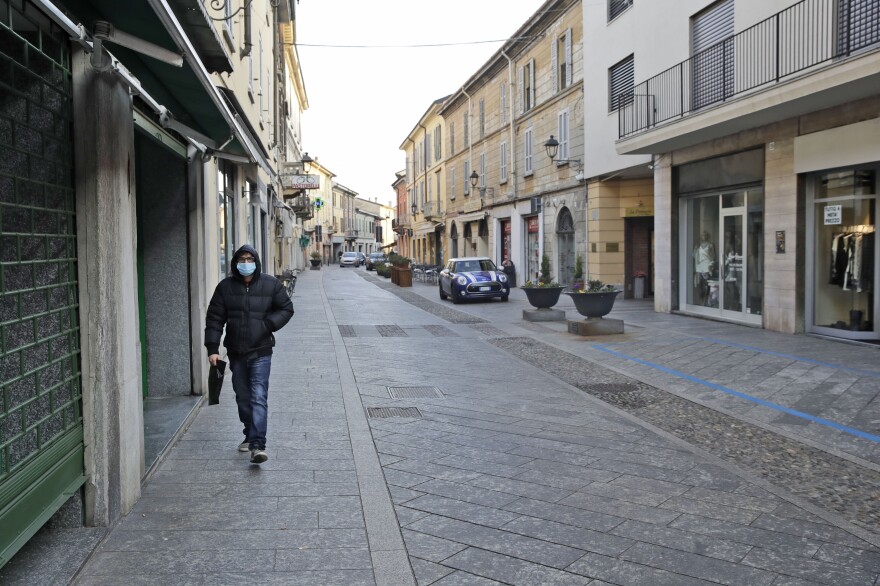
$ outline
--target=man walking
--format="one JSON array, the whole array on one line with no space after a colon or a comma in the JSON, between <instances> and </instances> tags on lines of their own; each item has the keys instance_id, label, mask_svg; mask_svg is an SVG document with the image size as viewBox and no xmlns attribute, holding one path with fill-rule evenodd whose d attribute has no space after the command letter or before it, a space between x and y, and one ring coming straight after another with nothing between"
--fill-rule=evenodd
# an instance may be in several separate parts
<instances>
[{"instance_id":1,"label":"man walking","mask_svg":"<svg viewBox=\"0 0 880 586\"><path fill-rule=\"evenodd\" d=\"M205 333L205 343L211 364L215 365L219 358L220 339L225 325L226 333L223 342L227 352L239 417L244 426L245 441L239 445L239 451L250 451L251 462L259 464L267 461L266 442L268 411L267 402L272 350L275 343L273 332L282 328L291 318L294 312L293 306L280 281L273 276L261 273L261 261L255 249L249 245L243 245L234 254L231 263L231 275L218 283L207 310Z\"/></svg>"}]
</instances>

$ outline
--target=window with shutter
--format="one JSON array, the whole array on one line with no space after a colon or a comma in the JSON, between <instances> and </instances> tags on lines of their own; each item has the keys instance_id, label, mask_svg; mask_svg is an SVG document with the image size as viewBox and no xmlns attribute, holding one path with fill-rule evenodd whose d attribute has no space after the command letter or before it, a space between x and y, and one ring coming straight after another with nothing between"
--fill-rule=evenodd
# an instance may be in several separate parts
<instances>
[{"instance_id":1,"label":"window with shutter","mask_svg":"<svg viewBox=\"0 0 880 586\"><path fill-rule=\"evenodd\" d=\"M431 133L427 133L424 137L424 142L423 146L426 160L426 171L432 163L431 142Z\"/></svg>"},{"instance_id":2,"label":"window with shutter","mask_svg":"<svg viewBox=\"0 0 880 586\"><path fill-rule=\"evenodd\" d=\"M438 124L435 129L434 138L435 160L439 162L442 158L442 143L441 126Z\"/></svg>"},{"instance_id":3,"label":"window with shutter","mask_svg":"<svg viewBox=\"0 0 880 586\"><path fill-rule=\"evenodd\" d=\"M551 44L551 69L553 81L553 92L554 94L558 92L562 89L564 89L560 77L560 69L565 66L559 62L559 47L561 39L558 39Z\"/></svg>"},{"instance_id":4,"label":"window with shutter","mask_svg":"<svg viewBox=\"0 0 880 586\"><path fill-rule=\"evenodd\" d=\"M500 126L502 126L506 123L507 119L507 88L505 82L501 82L499 90L500 100L500 106L499 110L500 114Z\"/></svg>"},{"instance_id":5,"label":"window with shutter","mask_svg":"<svg viewBox=\"0 0 880 586\"><path fill-rule=\"evenodd\" d=\"M631 103L633 98L632 92L634 85L634 56L630 55L610 68L609 71L609 111L614 111Z\"/></svg>"},{"instance_id":6,"label":"window with shutter","mask_svg":"<svg viewBox=\"0 0 880 586\"><path fill-rule=\"evenodd\" d=\"M463 193L467 196L470 192L470 182L469 178L470 174L470 161L465 161L463 165L463 187L464 185Z\"/></svg>"},{"instance_id":7,"label":"window with shutter","mask_svg":"<svg viewBox=\"0 0 880 586\"><path fill-rule=\"evenodd\" d=\"M485 137L485 103L482 97L479 102L479 135L481 139Z\"/></svg>"},{"instance_id":8,"label":"window with shutter","mask_svg":"<svg viewBox=\"0 0 880 586\"><path fill-rule=\"evenodd\" d=\"M522 68L523 89L522 96L523 111L525 112L530 110L534 106L533 99L533 90L532 85L534 81L533 68L533 59Z\"/></svg>"},{"instance_id":9,"label":"window with shutter","mask_svg":"<svg viewBox=\"0 0 880 586\"><path fill-rule=\"evenodd\" d=\"M875 0L838 0L837 18L838 36L838 55L847 55L851 53L880 42L880 4Z\"/></svg>"},{"instance_id":10,"label":"window with shutter","mask_svg":"<svg viewBox=\"0 0 880 586\"><path fill-rule=\"evenodd\" d=\"M456 173L455 168L450 168L449 186L450 192L449 199L456 199Z\"/></svg>"},{"instance_id":11,"label":"window with shutter","mask_svg":"<svg viewBox=\"0 0 880 586\"><path fill-rule=\"evenodd\" d=\"M507 145L506 141L502 141L500 148L500 182L504 183L508 180L507 173Z\"/></svg>"},{"instance_id":12,"label":"window with shutter","mask_svg":"<svg viewBox=\"0 0 880 586\"><path fill-rule=\"evenodd\" d=\"M536 77L536 71L535 60L531 58L529 65L530 65L529 69L530 79L529 83L530 89L530 109L536 105L536 85L535 81Z\"/></svg>"},{"instance_id":13,"label":"window with shutter","mask_svg":"<svg viewBox=\"0 0 880 586\"><path fill-rule=\"evenodd\" d=\"M608 0L608 21L611 21L626 10L633 4L633 0Z\"/></svg>"},{"instance_id":14,"label":"window with shutter","mask_svg":"<svg viewBox=\"0 0 880 586\"><path fill-rule=\"evenodd\" d=\"M564 110L558 113L558 139L559 145L557 157L560 160L569 160L569 137L568 110Z\"/></svg>"},{"instance_id":15,"label":"window with shutter","mask_svg":"<svg viewBox=\"0 0 880 586\"><path fill-rule=\"evenodd\" d=\"M486 173L486 169L485 162L486 158L484 153L480 153L480 160L479 185L482 189L486 186L485 177Z\"/></svg>"},{"instance_id":16,"label":"window with shutter","mask_svg":"<svg viewBox=\"0 0 880 586\"><path fill-rule=\"evenodd\" d=\"M734 49L732 39L734 32L734 0L722 0L693 17L691 23L693 56L692 61L692 80L694 109L722 101L734 93Z\"/></svg>"},{"instance_id":17,"label":"window with shutter","mask_svg":"<svg viewBox=\"0 0 880 586\"><path fill-rule=\"evenodd\" d=\"M525 109L524 90L524 74L525 68L523 67L517 70L518 81L517 90L517 97L519 104L519 112L520 114L524 113Z\"/></svg>"},{"instance_id":18,"label":"window with shutter","mask_svg":"<svg viewBox=\"0 0 880 586\"><path fill-rule=\"evenodd\" d=\"M565 86L567 87L573 84L573 68L572 45L572 29L569 28L566 33L564 43L564 51L566 67L563 78L565 79Z\"/></svg>"},{"instance_id":19,"label":"window with shutter","mask_svg":"<svg viewBox=\"0 0 880 586\"><path fill-rule=\"evenodd\" d=\"M527 128L524 134L524 174L528 176L533 173L532 146L532 139L533 133L532 128Z\"/></svg>"},{"instance_id":20,"label":"window with shutter","mask_svg":"<svg viewBox=\"0 0 880 586\"><path fill-rule=\"evenodd\" d=\"M453 121L450 121L449 126L449 148L450 156L453 156L455 153L455 125Z\"/></svg>"},{"instance_id":21,"label":"window with shutter","mask_svg":"<svg viewBox=\"0 0 880 586\"><path fill-rule=\"evenodd\" d=\"M469 127L469 113L465 111L463 119L463 132L464 148L468 148L470 144Z\"/></svg>"}]
</instances>

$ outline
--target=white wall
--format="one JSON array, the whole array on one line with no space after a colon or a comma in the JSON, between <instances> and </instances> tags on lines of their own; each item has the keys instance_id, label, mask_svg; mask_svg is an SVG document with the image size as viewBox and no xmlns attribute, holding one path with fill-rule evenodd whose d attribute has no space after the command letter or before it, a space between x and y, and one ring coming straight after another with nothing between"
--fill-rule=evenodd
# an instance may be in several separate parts
<instances>
[{"instance_id":1,"label":"white wall","mask_svg":"<svg viewBox=\"0 0 880 586\"><path fill-rule=\"evenodd\" d=\"M629 55L634 54L635 84L640 83L687 59L690 55L690 18L712 4L715 0L678 0L674 2L656 1L637 1L627 10L611 22L607 22L607 1L595 2L584 2L584 55L586 162L585 169L586 177L590 178L649 162L650 157L646 155L617 155L614 146L618 136L618 112L608 113L608 69ZM739 32L794 4L798 0L735 0L735 30Z\"/></svg>"}]
</instances>

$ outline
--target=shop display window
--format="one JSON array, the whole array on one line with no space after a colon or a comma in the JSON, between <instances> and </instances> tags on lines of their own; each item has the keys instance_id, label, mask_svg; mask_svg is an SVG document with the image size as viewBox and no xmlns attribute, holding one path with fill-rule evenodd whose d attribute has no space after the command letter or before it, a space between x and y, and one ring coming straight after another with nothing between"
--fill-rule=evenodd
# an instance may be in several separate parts
<instances>
[{"instance_id":1,"label":"shop display window","mask_svg":"<svg viewBox=\"0 0 880 586\"><path fill-rule=\"evenodd\" d=\"M876 259L875 227L876 223L875 170L847 170L821 174L816 178L813 208L815 229L813 268L813 324L817 327L849 332L874 332Z\"/></svg>"}]
</instances>

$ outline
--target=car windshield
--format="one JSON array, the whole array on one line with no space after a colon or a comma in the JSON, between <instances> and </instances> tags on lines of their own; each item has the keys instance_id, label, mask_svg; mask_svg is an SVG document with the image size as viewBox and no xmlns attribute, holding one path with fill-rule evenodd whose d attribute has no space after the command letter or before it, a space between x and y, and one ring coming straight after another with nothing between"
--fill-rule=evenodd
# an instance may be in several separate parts
<instances>
[{"instance_id":1,"label":"car windshield","mask_svg":"<svg viewBox=\"0 0 880 586\"><path fill-rule=\"evenodd\" d=\"M344 258L353 258L357 257L357 253L353 252L347 252L343 253L343 255Z\"/></svg>"},{"instance_id":2,"label":"car windshield","mask_svg":"<svg viewBox=\"0 0 880 586\"><path fill-rule=\"evenodd\" d=\"M455 266L455 272L467 272L490 271L496 270L494 263L489 259L473 259L475 260L458 261Z\"/></svg>"},{"instance_id":3,"label":"car windshield","mask_svg":"<svg viewBox=\"0 0 880 586\"><path fill-rule=\"evenodd\" d=\"M377 259L384 258L384 254L382 253L372 253L370 256L371 259Z\"/></svg>"}]
</instances>

